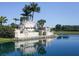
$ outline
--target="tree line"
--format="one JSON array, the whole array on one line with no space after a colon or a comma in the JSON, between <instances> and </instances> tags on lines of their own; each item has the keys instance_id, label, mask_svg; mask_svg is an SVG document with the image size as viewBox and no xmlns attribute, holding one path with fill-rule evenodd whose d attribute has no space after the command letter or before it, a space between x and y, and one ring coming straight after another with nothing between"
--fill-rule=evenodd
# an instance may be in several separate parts
<instances>
[{"instance_id":1,"label":"tree line","mask_svg":"<svg viewBox=\"0 0 79 59\"><path fill-rule=\"evenodd\" d=\"M79 25L64 25L58 24L53 28L50 30L61 31L79 31Z\"/></svg>"}]
</instances>

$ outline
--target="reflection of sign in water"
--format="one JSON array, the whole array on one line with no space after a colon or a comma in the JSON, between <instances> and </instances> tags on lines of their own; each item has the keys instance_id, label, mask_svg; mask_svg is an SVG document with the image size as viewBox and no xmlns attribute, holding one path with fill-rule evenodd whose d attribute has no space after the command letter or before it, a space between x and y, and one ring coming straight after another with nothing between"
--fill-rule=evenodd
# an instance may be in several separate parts
<instances>
[{"instance_id":1,"label":"reflection of sign in water","mask_svg":"<svg viewBox=\"0 0 79 59\"><path fill-rule=\"evenodd\" d=\"M23 55L33 55L33 54L38 52L38 54L42 55L46 53L46 52L45 48L48 43L51 43L49 42L53 39L43 39L41 40L35 40L25 41L15 42L15 49L20 48L20 52L21 51Z\"/></svg>"}]
</instances>

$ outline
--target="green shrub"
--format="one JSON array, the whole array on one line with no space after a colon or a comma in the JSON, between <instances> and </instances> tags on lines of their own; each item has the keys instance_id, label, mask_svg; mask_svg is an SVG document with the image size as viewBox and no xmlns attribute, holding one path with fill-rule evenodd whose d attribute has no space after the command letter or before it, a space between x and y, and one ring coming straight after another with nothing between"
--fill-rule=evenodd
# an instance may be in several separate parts
<instances>
[{"instance_id":1,"label":"green shrub","mask_svg":"<svg viewBox=\"0 0 79 59\"><path fill-rule=\"evenodd\" d=\"M0 26L0 37L3 38L13 38L14 36L14 28L13 28L10 26Z\"/></svg>"}]
</instances>

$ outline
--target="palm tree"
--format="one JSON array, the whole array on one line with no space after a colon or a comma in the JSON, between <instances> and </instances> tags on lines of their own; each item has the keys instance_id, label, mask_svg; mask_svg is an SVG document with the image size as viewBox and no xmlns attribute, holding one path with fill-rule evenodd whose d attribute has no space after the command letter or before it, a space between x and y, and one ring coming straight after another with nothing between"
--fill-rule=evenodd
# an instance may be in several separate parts
<instances>
[{"instance_id":1,"label":"palm tree","mask_svg":"<svg viewBox=\"0 0 79 59\"><path fill-rule=\"evenodd\" d=\"M22 11L25 12L21 14L22 16L28 18L25 20L29 19L30 16L31 18L31 14L30 5L25 5L25 6Z\"/></svg>"},{"instance_id":2,"label":"palm tree","mask_svg":"<svg viewBox=\"0 0 79 59\"><path fill-rule=\"evenodd\" d=\"M3 25L1 24L6 23L7 20L6 17L2 16L0 16L0 25Z\"/></svg>"},{"instance_id":3,"label":"palm tree","mask_svg":"<svg viewBox=\"0 0 79 59\"><path fill-rule=\"evenodd\" d=\"M25 6L22 11L25 12L20 15L28 17L28 20L30 16L30 20L32 16L32 22L34 17L34 12L40 12L40 8L37 3L33 3L35 2L31 3L29 4L31 5L25 5Z\"/></svg>"},{"instance_id":4,"label":"palm tree","mask_svg":"<svg viewBox=\"0 0 79 59\"><path fill-rule=\"evenodd\" d=\"M32 22L34 17L34 12L40 12L40 8L37 3L32 2L31 4L30 2L30 5L31 9L30 9L32 13Z\"/></svg>"},{"instance_id":5,"label":"palm tree","mask_svg":"<svg viewBox=\"0 0 79 59\"><path fill-rule=\"evenodd\" d=\"M27 16L31 13L30 6L31 5L25 5L23 9L22 10L24 13L20 15Z\"/></svg>"},{"instance_id":6,"label":"palm tree","mask_svg":"<svg viewBox=\"0 0 79 59\"><path fill-rule=\"evenodd\" d=\"M39 28L43 29L44 25L46 22L46 20L42 19L40 20L38 20L37 23L38 28Z\"/></svg>"},{"instance_id":7,"label":"palm tree","mask_svg":"<svg viewBox=\"0 0 79 59\"><path fill-rule=\"evenodd\" d=\"M18 21L20 20L16 18L15 18L12 19L15 21L15 25L17 20Z\"/></svg>"},{"instance_id":8,"label":"palm tree","mask_svg":"<svg viewBox=\"0 0 79 59\"><path fill-rule=\"evenodd\" d=\"M16 28L16 24L14 23L9 24L14 28Z\"/></svg>"},{"instance_id":9,"label":"palm tree","mask_svg":"<svg viewBox=\"0 0 79 59\"><path fill-rule=\"evenodd\" d=\"M37 24L38 32L39 30L39 35L46 35L46 32L41 30L45 30L44 25L46 22L46 20L42 19L40 20L38 20Z\"/></svg>"}]
</instances>

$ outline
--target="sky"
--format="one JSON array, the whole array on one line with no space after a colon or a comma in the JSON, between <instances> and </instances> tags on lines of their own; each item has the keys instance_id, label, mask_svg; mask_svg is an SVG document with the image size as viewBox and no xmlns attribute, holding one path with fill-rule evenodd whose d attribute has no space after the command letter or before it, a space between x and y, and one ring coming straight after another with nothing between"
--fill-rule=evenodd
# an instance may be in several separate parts
<instances>
[{"instance_id":1,"label":"sky","mask_svg":"<svg viewBox=\"0 0 79 59\"><path fill-rule=\"evenodd\" d=\"M45 19L46 21L46 25L49 26L55 26L56 24L67 25L79 25L79 3L77 2L38 2L38 4L40 7L41 8L40 13L35 13L34 17L34 21L40 20L41 19ZM25 5L26 4L30 4L26 2L0 2L0 16L6 16L8 18L8 22L7 20L8 24L9 24L13 22L13 18L19 18L22 16L19 14L23 13L22 10Z\"/></svg>"}]
</instances>

